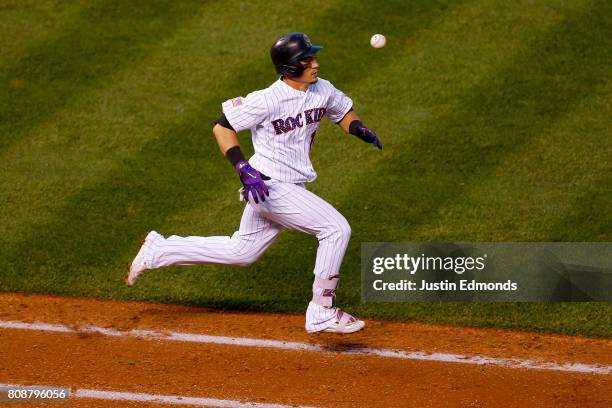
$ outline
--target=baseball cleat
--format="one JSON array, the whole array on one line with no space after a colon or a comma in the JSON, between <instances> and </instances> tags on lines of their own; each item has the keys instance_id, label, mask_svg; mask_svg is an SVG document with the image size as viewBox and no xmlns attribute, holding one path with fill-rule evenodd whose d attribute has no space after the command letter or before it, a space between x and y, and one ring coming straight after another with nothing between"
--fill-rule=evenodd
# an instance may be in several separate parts
<instances>
[{"instance_id":1,"label":"baseball cleat","mask_svg":"<svg viewBox=\"0 0 612 408\"><path fill-rule=\"evenodd\" d=\"M338 308L335 321L332 325L321 331L324 332L340 333L343 334L352 333L360 330L364 328L365 322L343 311Z\"/></svg>"},{"instance_id":2,"label":"baseball cleat","mask_svg":"<svg viewBox=\"0 0 612 408\"><path fill-rule=\"evenodd\" d=\"M157 234L155 231L151 231L142 243L139 251L129 266L128 271L125 277L125 284L129 287L133 286L136 282L142 275L145 271L149 269L146 263L145 258L145 253L147 249L147 245L149 240L153 238Z\"/></svg>"}]
</instances>

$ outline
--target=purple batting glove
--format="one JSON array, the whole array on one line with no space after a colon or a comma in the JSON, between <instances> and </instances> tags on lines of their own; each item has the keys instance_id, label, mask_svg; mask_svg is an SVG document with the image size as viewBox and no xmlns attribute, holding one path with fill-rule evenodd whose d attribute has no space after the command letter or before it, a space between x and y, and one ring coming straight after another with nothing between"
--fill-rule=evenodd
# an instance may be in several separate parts
<instances>
[{"instance_id":1,"label":"purple batting glove","mask_svg":"<svg viewBox=\"0 0 612 408\"><path fill-rule=\"evenodd\" d=\"M249 164L245 159L236 164L235 168L244 186L243 192L243 196L248 203L249 199L249 193L253 198L256 204L260 202L258 200L265 201L265 196L269 196L269 191L263 180L262 175Z\"/></svg>"},{"instance_id":2,"label":"purple batting glove","mask_svg":"<svg viewBox=\"0 0 612 408\"><path fill-rule=\"evenodd\" d=\"M371 143L378 148L382 150L382 144L378 138L375 132L363 125L362 125L357 128L359 133L357 136L362 140L368 143Z\"/></svg>"}]
</instances>

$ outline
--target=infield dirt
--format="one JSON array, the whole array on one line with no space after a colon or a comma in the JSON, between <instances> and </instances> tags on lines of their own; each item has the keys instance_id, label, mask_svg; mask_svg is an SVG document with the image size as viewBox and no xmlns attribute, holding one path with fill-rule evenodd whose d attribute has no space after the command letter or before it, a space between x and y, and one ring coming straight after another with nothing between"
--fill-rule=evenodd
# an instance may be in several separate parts
<instances>
[{"instance_id":1,"label":"infield dirt","mask_svg":"<svg viewBox=\"0 0 612 408\"><path fill-rule=\"evenodd\" d=\"M372 355L349 355L334 352L359 347L379 348L408 351L454 353L506 358L523 358L538 362L612 364L612 340L497 330L459 328L395 322L367 321L365 330L351 335L318 334L310 336L303 331L303 316L226 312L180 306L4 293L0 295L0 321L39 322L77 327L93 325L121 331L141 329L300 342L322 345L330 352L324 353L215 344L205 344L109 336L93 333L52 333L32 330L0 329L0 383L48 385L126 392L201 397L243 401L333 407L548 406L596 407L612 405L612 375L567 372L386 358ZM114 401L72 400L67 406L118 406ZM122 402L121 406L161 406L157 404Z\"/></svg>"}]
</instances>

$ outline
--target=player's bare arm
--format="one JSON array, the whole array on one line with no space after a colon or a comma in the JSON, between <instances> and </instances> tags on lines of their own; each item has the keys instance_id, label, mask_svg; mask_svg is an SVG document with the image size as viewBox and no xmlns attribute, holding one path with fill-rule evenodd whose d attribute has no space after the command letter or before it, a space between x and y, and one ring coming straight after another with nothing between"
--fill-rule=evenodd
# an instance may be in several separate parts
<instances>
[{"instance_id":1,"label":"player's bare arm","mask_svg":"<svg viewBox=\"0 0 612 408\"><path fill-rule=\"evenodd\" d=\"M351 123L355 120L360 120L360 118L357 113L353 110L350 110L338 124L346 133L350 132L349 128Z\"/></svg>"},{"instance_id":2,"label":"player's bare arm","mask_svg":"<svg viewBox=\"0 0 612 408\"><path fill-rule=\"evenodd\" d=\"M257 203L264 201L269 194L268 189L263 180L270 179L251 167L240 148L238 140L237 134L223 115L217 122L213 128L213 133L217 141L219 147L222 154L228 158L236 170L244 187L242 191L243 197L247 202L251 197Z\"/></svg>"},{"instance_id":3,"label":"player's bare arm","mask_svg":"<svg viewBox=\"0 0 612 408\"><path fill-rule=\"evenodd\" d=\"M227 128L223 126L218 123L217 122L213 128L213 133L215 137L219 147L222 154L225 155L230 148L237 146L239 147L239 143L238 139L237 134L234 130Z\"/></svg>"}]
</instances>

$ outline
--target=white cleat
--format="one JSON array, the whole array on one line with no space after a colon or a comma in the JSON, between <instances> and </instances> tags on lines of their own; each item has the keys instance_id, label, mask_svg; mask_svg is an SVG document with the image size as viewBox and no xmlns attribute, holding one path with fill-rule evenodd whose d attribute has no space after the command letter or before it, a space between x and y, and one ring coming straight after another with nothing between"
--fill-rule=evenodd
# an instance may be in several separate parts
<instances>
[{"instance_id":1,"label":"white cleat","mask_svg":"<svg viewBox=\"0 0 612 408\"><path fill-rule=\"evenodd\" d=\"M147 265L145 259L145 253L150 240L158 235L155 231L151 231L142 243L141 247L139 251L129 266L128 272L125 277L125 284L129 287L133 286L136 282L142 275L145 271L150 269Z\"/></svg>"},{"instance_id":2,"label":"white cleat","mask_svg":"<svg viewBox=\"0 0 612 408\"><path fill-rule=\"evenodd\" d=\"M345 334L356 332L364 328L365 322L337 308L336 318L334 323L330 326L321 332L327 332Z\"/></svg>"}]
</instances>

